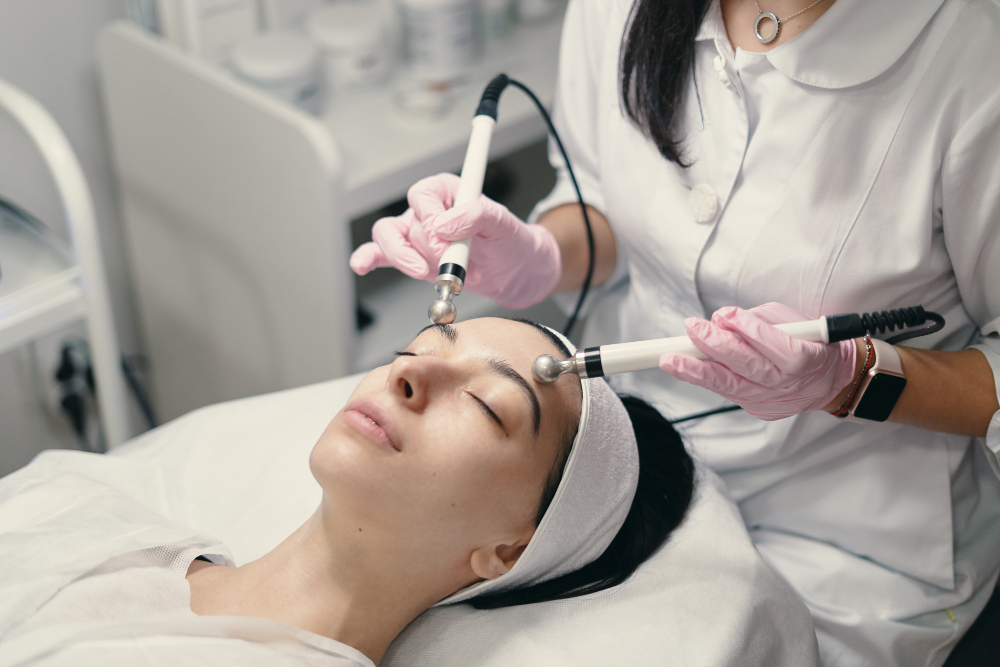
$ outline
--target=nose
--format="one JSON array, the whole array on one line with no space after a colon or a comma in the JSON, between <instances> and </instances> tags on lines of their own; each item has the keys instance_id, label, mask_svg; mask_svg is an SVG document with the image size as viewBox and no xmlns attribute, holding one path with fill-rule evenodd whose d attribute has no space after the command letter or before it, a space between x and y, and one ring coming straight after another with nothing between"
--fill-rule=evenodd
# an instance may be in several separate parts
<instances>
[{"instance_id":1,"label":"nose","mask_svg":"<svg viewBox=\"0 0 1000 667\"><path fill-rule=\"evenodd\" d=\"M449 374L448 365L442 358L430 355L400 356L390 366L387 381L388 386L404 406L415 412L421 412L427 407L435 390L445 383Z\"/></svg>"}]
</instances>

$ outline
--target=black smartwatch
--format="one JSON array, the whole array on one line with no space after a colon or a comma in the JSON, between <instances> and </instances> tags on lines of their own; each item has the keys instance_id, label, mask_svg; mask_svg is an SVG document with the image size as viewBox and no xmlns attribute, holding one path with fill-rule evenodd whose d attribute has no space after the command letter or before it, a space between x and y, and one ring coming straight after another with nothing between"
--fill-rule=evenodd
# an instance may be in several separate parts
<instances>
[{"instance_id":1,"label":"black smartwatch","mask_svg":"<svg viewBox=\"0 0 1000 667\"><path fill-rule=\"evenodd\" d=\"M906 385L906 380L898 353L892 345L880 340L872 339L875 363L861 379L858 390L849 408L849 416L861 420L883 422L888 419Z\"/></svg>"}]
</instances>

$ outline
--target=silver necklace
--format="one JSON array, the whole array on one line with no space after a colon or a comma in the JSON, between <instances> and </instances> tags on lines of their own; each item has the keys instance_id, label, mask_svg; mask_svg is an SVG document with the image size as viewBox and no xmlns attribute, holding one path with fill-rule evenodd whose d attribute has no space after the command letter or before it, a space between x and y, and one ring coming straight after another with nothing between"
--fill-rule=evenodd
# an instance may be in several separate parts
<instances>
[{"instance_id":1,"label":"silver necklace","mask_svg":"<svg viewBox=\"0 0 1000 667\"><path fill-rule=\"evenodd\" d=\"M758 15L754 23L754 33L757 40L763 44L767 44L773 41L778 35L781 23L785 22L794 17L799 15L815 6L819 4L823 0L816 0L806 7L782 19L778 19L775 14L768 12L763 12L759 6L757 0L754 0ZM773 32L767 37L763 37L759 31L759 25L763 19L768 19L772 21L774 28Z\"/></svg>"}]
</instances>

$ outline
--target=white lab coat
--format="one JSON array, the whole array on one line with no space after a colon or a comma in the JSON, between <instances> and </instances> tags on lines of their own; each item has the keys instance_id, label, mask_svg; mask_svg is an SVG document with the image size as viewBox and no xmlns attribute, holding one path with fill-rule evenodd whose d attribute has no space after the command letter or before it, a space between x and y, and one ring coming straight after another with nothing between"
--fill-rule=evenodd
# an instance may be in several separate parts
<instances>
[{"instance_id":1,"label":"white lab coat","mask_svg":"<svg viewBox=\"0 0 1000 667\"><path fill-rule=\"evenodd\" d=\"M628 276L627 293L613 309L601 308L600 328L625 341L684 334L683 318L708 316L720 306L782 302L811 316L921 305L946 317L945 331L907 344L955 351L976 345L1000 379L1000 44L1000 6L989 0L839 0L803 34L763 55L732 50L715 0L697 36L695 70L682 114L687 170L663 159L649 140L624 117L618 95L618 61L630 0L575 0L569 5L563 37L554 117L587 201L607 215L620 249L614 284ZM763 557L802 594L813 614L823 658L830 665L939 665L988 599L1000 568L1000 484L990 468L1000 471L1000 412L994 418L983 448L972 439L892 424L853 424L816 412L767 424L741 412L708 418L683 429L694 452L724 477ZM655 370L614 378L617 389L643 396L673 418L724 405L722 398ZM576 199L556 152L549 150L560 180L531 218Z\"/></svg>"},{"instance_id":2,"label":"white lab coat","mask_svg":"<svg viewBox=\"0 0 1000 667\"><path fill-rule=\"evenodd\" d=\"M286 666L307 667L374 667L372 661L351 646L267 619L243 617L199 616L190 610L190 590L185 575L192 560L203 554L220 564L233 565L228 548L216 539L176 525L117 490L79 473L48 474L35 465L0 480L0 667L28 664L49 667L131 667L135 665L200 665L244 667Z\"/></svg>"}]
</instances>

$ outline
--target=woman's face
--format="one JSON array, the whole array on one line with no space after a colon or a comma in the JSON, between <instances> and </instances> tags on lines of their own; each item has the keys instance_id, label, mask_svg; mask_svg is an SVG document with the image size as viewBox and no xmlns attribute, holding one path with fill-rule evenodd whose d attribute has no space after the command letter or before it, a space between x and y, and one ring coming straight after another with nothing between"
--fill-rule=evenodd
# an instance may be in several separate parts
<instances>
[{"instance_id":1,"label":"woman's face","mask_svg":"<svg viewBox=\"0 0 1000 667\"><path fill-rule=\"evenodd\" d=\"M535 517L546 481L578 423L581 404L579 380L569 375L550 385L534 382L530 365L539 354L561 354L548 338L529 324L486 317L449 326L436 325L422 332L391 364L375 369L361 381L345 408L334 417L312 452L310 466L325 493L325 500L358 521L359 529L378 531L391 536L401 547L454 556L458 569L476 549L510 546L499 555L510 564L533 534ZM503 573L477 571L477 576L488 577Z\"/></svg>"}]
</instances>

